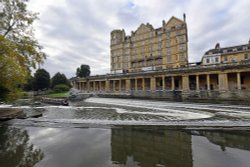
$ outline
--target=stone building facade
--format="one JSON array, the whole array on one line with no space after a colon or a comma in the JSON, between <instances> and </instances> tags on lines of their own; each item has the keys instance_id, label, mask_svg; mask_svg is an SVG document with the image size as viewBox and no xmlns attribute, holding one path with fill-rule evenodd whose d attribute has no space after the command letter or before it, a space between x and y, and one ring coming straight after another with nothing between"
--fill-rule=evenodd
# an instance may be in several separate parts
<instances>
[{"instance_id":1,"label":"stone building facade","mask_svg":"<svg viewBox=\"0 0 250 167\"><path fill-rule=\"evenodd\" d=\"M184 15L184 20L181 20L173 16L168 22L162 21L162 27L154 29L152 25L148 23L146 24L141 24L135 32L131 31L131 36L127 36L124 30L113 30L111 33L111 73L121 73L136 72L154 70L158 70L170 68L176 68L186 66L188 62L188 42L187 27Z\"/></svg>"},{"instance_id":2,"label":"stone building facade","mask_svg":"<svg viewBox=\"0 0 250 167\"><path fill-rule=\"evenodd\" d=\"M154 29L150 24L142 25L130 36L126 36L124 30L115 30L111 32L111 73L106 75L98 75L87 78L78 78L72 82L73 86L84 93L94 93L100 96L121 96L138 97L161 98L177 98L218 99L222 98L231 99L241 99L245 100L250 99L250 42L246 44L237 46L221 48L218 43L215 48L205 52L201 63L188 64L188 43L187 28L184 16L184 21L173 17L166 23L163 20L163 26L158 29ZM171 34L169 39L167 34ZM170 40L170 45L167 44Z\"/></svg>"},{"instance_id":3,"label":"stone building facade","mask_svg":"<svg viewBox=\"0 0 250 167\"><path fill-rule=\"evenodd\" d=\"M219 43L217 43L214 49L211 49L207 51L204 55L202 59L202 65L206 65L221 64L239 63L239 62L243 64L243 63L247 63L250 59L250 39L247 44L229 47L227 47L221 48Z\"/></svg>"}]
</instances>

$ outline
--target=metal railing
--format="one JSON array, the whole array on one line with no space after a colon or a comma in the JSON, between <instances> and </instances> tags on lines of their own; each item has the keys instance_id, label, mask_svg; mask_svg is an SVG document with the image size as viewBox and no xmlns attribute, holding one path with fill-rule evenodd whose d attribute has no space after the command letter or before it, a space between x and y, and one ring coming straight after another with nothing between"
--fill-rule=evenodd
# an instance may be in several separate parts
<instances>
[{"instance_id":1,"label":"metal railing","mask_svg":"<svg viewBox=\"0 0 250 167\"><path fill-rule=\"evenodd\" d=\"M91 79L101 78L121 76L126 76L140 74L149 74L157 72L169 72L167 73L181 71L190 70L215 69L219 69L225 67L240 67L248 65L250 65L250 60L243 60L239 62L221 63L222 64L199 65L189 65L182 67L177 68L159 69L154 69L146 71L135 72L121 73L112 74L108 73L105 75L99 75L91 76L87 78L77 78L77 80L86 79L86 80Z\"/></svg>"}]
</instances>

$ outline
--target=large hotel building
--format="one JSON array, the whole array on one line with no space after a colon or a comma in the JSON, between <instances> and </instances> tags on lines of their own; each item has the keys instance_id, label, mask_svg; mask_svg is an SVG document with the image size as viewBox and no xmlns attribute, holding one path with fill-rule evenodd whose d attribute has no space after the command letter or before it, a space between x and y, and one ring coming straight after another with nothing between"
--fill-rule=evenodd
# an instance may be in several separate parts
<instances>
[{"instance_id":1,"label":"large hotel building","mask_svg":"<svg viewBox=\"0 0 250 167\"><path fill-rule=\"evenodd\" d=\"M168 22L162 21L162 27L154 29L152 25L148 23L146 24L141 24L135 32L131 31L131 36L127 36L124 30L115 30L111 32L111 73L138 72L142 71L157 70L172 68L185 67L188 63L188 48L187 42L188 44L187 28L185 20L181 20L173 16Z\"/></svg>"},{"instance_id":2,"label":"large hotel building","mask_svg":"<svg viewBox=\"0 0 250 167\"><path fill-rule=\"evenodd\" d=\"M134 31L132 31L130 35L126 35L125 30L113 30L111 33L111 74L91 76L87 78L78 78L72 81L73 86L84 93L94 93L100 96L121 96L161 98L202 98L206 99L210 98L215 99L226 98L249 99L250 95L250 40L244 44L228 47L221 47L218 42L214 48L207 51L201 57L201 62L191 63L188 62L188 34L185 13L182 20L175 17L170 18L168 21L162 21L162 27L155 29L150 23L142 24Z\"/></svg>"}]
</instances>

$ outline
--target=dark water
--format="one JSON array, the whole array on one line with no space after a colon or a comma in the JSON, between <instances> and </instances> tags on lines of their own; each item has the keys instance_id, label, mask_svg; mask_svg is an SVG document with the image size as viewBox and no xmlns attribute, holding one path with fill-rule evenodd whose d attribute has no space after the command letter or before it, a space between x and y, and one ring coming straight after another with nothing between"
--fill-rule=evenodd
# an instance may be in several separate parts
<instances>
[{"instance_id":1,"label":"dark water","mask_svg":"<svg viewBox=\"0 0 250 167\"><path fill-rule=\"evenodd\" d=\"M41 167L114 167L118 166L135 167L152 167L156 166L161 167L184 167L200 166L207 167L223 166L228 167L247 167L250 163L250 133L242 131L197 131L167 130L162 127L153 127L119 126L105 129L99 128L59 128L2 126L0 129L0 161L1 167L12 167L19 166L30 167L34 166Z\"/></svg>"},{"instance_id":2,"label":"dark water","mask_svg":"<svg viewBox=\"0 0 250 167\"><path fill-rule=\"evenodd\" d=\"M249 129L250 121L250 108L246 105L221 105L174 102L161 102L151 101L92 98L83 103L68 107L49 106L39 107L21 106L26 113L39 112L43 112L43 117L39 118L31 118L24 120L17 119L0 124L0 167L114 167L248 167L250 163L250 133ZM183 125L184 127L175 128L179 125ZM238 130L234 129L238 126Z\"/></svg>"}]
</instances>

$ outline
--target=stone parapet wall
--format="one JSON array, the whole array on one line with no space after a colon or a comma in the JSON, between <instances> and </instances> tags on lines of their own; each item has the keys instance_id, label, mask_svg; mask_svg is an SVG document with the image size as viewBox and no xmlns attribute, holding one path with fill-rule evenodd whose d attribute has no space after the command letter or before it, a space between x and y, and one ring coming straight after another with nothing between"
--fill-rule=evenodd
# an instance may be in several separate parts
<instances>
[{"instance_id":1,"label":"stone parapet wall","mask_svg":"<svg viewBox=\"0 0 250 167\"><path fill-rule=\"evenodd\" d=\"M94 93L95 96L99 97L103 97L124 98L134 98L159 99L180 100L206 100L217 101L215 100L222 101L250 101L250 90L238 90L234 91L230 91L232 92L226 91L176 91L132 91L129 93L121 93L117 92L109 93L97 93L99 92Z\"/></svg>"}]
</instances>

